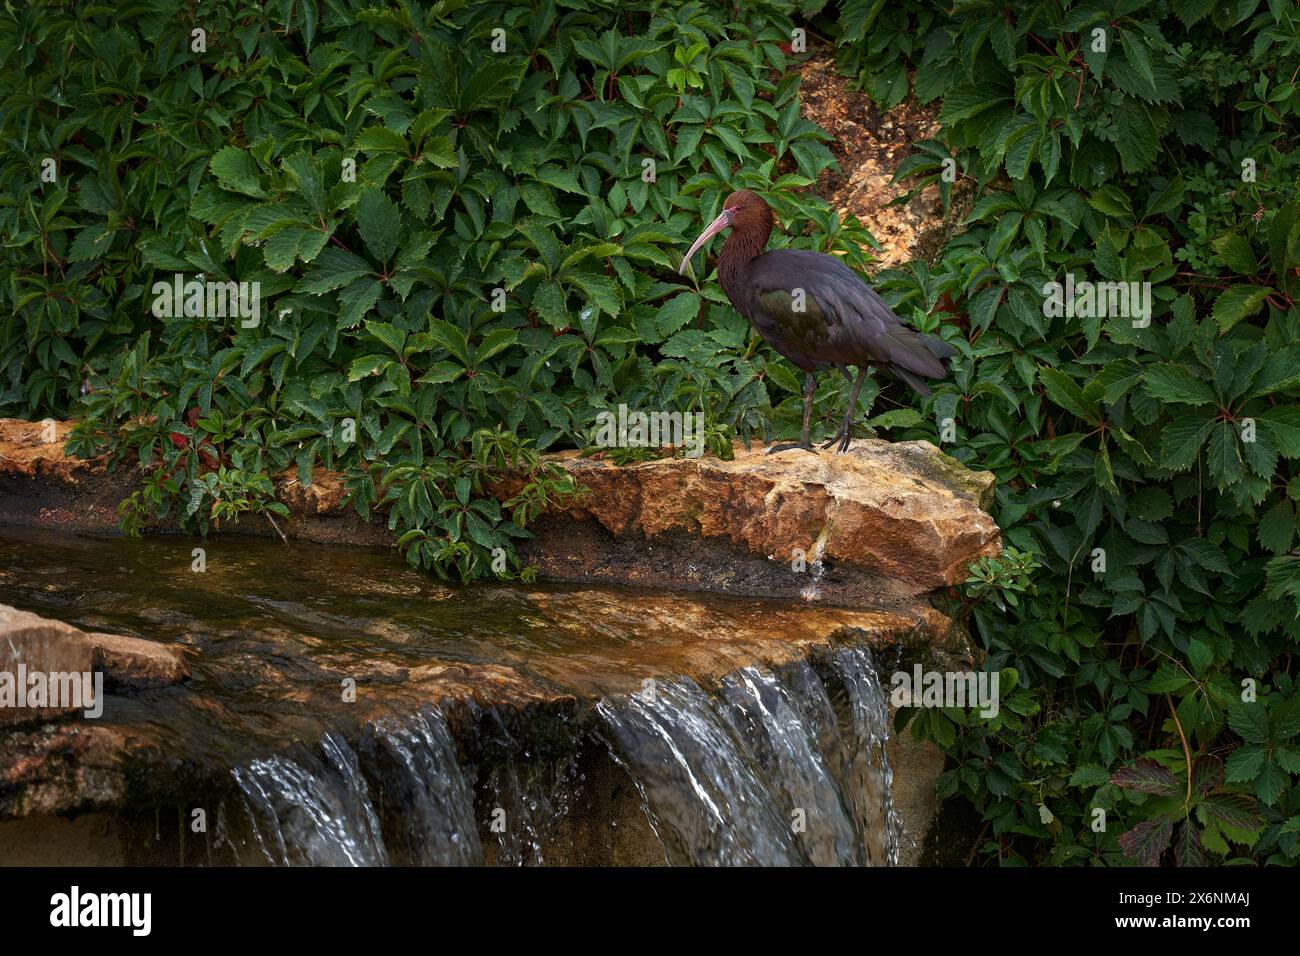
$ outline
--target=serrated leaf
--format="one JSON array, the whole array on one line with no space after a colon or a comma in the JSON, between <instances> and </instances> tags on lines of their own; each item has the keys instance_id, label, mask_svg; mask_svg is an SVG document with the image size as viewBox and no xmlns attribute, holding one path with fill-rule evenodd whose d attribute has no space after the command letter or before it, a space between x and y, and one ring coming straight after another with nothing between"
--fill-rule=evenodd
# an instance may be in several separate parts
<instances>
[{"instance_id":1,"label":"serrated leaf","mask_svg":"<svg viewBox=\"0 0 1300 956\"><path fill-rule=\"evenodd\" d=\"M394 363L391 356L374 354L358 357L349 365L348 376L348 381L357 381L363 378L376 374Z\"/></svg>"},{"instance_id":2,"label":"serrated leaf","mask_svg":"<svg viewBox=\"0 0 1300 956\"><path fill-rule=\"evenodd\" d=\"M1269 294L1275 291L1269 288L1251 285L1237 285L1229 288L1217 297L1213 309L1213 318L1223 332L1226 332L1243 319L1257 312Z\"/></svg>"},{"instance_id":3,"label":"serrated leaf","mask_svg":"<svg viewBox=\"0 0 1300 956\"><path fill-rule=\"evenodd\" d=\"M376 280L368 278L350 285L338 296L340 307L337 322L337 329L348 329L355 328L375 305L382 291L382 285Z\"/></svg>"},{"instance_id":4,"label":"serrated leaf","mask_svg":"<svg viewBox=\"0 0 1300 956\"><path fill-rule=\"evenodd\" d=\"M1070 376L1056 369L1043 367L1038 370L1039 377L1044 386L1048 396L1054 403L1089 423L1094 424L1099 420L1097 401L1086 399L1083 391Z\"/></svg>"},{"instance_id":5,"label":"serrated leaf","mask_svg":"<svg viewBox=\"0 0 1300 956\"><path fill-rule=\"evenodd\" d=\"M1154 398L1160 401L1197 406L1216 402L1218 398L1210 385L1192 374L1186 367L1170 363L1146 366L1142 374L1142 381L1148 393Z\"/></svg>"},{"instance_id":6,"label":"serrated leaf","mask_svg":"<svg viewBox=\"0 0 1300 956\"><path fill-rule=\"evenodd\" d=\"M1244 795L1216 793L1203 797L1199 804L1208 816L1230 827L1241 830L1253 830L1262 825L1255 802Z\"/></svg>"},{"instance_id":7,"label":"serrated leaf","mask_svg":"<svg viewBox=\"0 0 1300 956\"><path fill-rule=\"evenodd\" d=\"M1119 845L1125 854L1136 861L1141 866L1155 866L1168 846L1173 824L1171 818L1163 817L1142 821L1118 838Z\"/></svg>"},{"instance_id":8,"label":"serrated leaf","mask_svg":"<svg viewBox=\"0 0 1300 956\"><path fill-rule=\"evenodd\" d=\"M1224 264L1238 274L1245 276L1254 276L1258 270L1258 263L1249 242L1242 236L1237 233L1219 238L1213 242L1213 246Z\"/></svg>"},{"instance_id":9,"label":"serrated leaf","mask_svg":"<svg viewBox=\"0 0 1300 956\"><path fill-rule=\"evenodd\" d=\"M1249 745L1239 747L1229 755L1225 765L1225 780L1230 783L1253 781L1263 768L1268 753L1262 747Z\"/></svg>"},{"instance_id":10,"label":"serrated leaf","mask_svg":"<svg viewBox=\"0 0 1300 956\"><path fill-rule=\"evenodd\" d=\"M368 251L380 262L388 262L398 248L401 228L401 217L399 208L379 190L369 186L363 192L357 206L358 229Z\"/></svg>"},{"instance_id":11,"label":"serrated leaf","mask_svg":"<svg viewBox=\"0 0 1300 956\"><path fill-rule=\"evenodd\" d=\"M658 310L655 317L655 328L660 337L666 339L697 318L700 306L700 297L693 292L683 292L666 301Z\"/></svg>"},{"instance_id":12,"label":"serrated leaf","mask_svg":"<svg viewBox=\"0 0 1300 956\"><path fill-rule=\"evenodd\" d=\"M222 188L255 198L264 198L266 194L259 181L259 171L254 161L247 151L229 146L218 151L212 158L209 164L209 169L216 177Z\"/></svg>"},{"instance_id":13,"label":"serrated leaf","mask_svg":"<svg viewBox=\"0 0 1300 956\"><path fill-rule=\"evenodd\" d=\"M1201 841L1200 831L1189 817L1180 823L1178 835L1174 847L1175 860L1178 866L1188 866L1199 867L1207 865L1208 859Z\"/></svg>"},{"instance_id":14,"label":"serrated leaf","mask_svg":"<svg viewBox=\"0 0 1300 956\"><path fill-rule=\"evenodd\" d=\"M1177 780L1171 772L1150 758L1138 758L1134 765L1120 769L1111 776L1111 782L1124 789L1164 796L1174 796L1180 792Z\"/></svg>"}]
</instances>

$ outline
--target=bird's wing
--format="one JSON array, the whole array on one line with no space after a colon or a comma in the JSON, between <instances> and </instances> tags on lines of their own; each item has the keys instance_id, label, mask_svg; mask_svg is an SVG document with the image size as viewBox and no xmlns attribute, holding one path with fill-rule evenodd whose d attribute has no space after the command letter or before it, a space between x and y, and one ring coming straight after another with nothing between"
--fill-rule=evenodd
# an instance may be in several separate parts
<instances>
[{"instance_id":1,"label":"bird's wing","mask_svg":"<svg viewBox=\"0 0 1300 956\"><path fill-rule=\"evenodd\" d=\"M849 365L872 363L895 365L919 375L942 379L947 372L936 353L947 355L952 348L907 326L872 288L837 258L819 253L799 250L775 250L754 259L747 275L757 302L767 311L777 310L788 319L799 350L824 362ZM802 291L804 312L793 309Z\"/></svg>"}]
</instances>

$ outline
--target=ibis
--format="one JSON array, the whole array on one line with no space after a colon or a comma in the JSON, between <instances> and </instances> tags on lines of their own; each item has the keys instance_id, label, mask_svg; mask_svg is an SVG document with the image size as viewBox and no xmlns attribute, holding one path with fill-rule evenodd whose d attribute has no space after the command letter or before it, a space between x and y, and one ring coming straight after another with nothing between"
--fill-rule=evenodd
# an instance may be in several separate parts
<instances>
[{"instance_id":1,"label":"ibis","mask_svg":"<svg viewBox=\"0 0 1300 956\"><path fill-rule=\"evenodd\" d=\"M693 256L716 234L730 230L716 263L719 281L730 303L778 353L804 372L804 407L801 440L796 444L773 446L768 453L795 448L811 450L810 431L817 371L838 368L852 384L848 407L838 431L822 448L837 444L840 454L848 450L859 393L870 366L887 371L925 396L931 393L926 380L942 380L957 349L933 336L919 332L900 319L869 285L837 257L817 252L785 249L764 252L775 222L771 207L752 190L739 190L728 195L721 212L701 233L684 257L678 273L683 273ZM856 379L847 371L850 366L858 369Z\"/></svg>"}]
</instances>

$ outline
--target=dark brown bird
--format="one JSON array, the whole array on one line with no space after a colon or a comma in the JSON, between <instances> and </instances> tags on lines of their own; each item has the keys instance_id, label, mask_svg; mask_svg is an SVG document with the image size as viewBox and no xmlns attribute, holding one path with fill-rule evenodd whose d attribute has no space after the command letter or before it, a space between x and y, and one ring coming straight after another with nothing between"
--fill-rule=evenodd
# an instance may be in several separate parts
<instances>
[{"instance_id":1,"label":"dark brown bird","mask_svg":"<svg viewBox=\"0 0 1300 956\"><path fill-rule=\"evenodd\" d=\"M727 197L722 213L698 236L683 260L679 272L684 272L691 258L711 237L728 228L732 229L717 260L718 280L731 303L775 350L805 372L803 428L799 445L774 446L770 452L796 447L811 450L810 431L816 371L835 366L853 382L848 409L837 434L821 447L827 448L838 441L840 453L849 448L853 415L868 366L886 369L923 395L931 394L925 379L944 379L948 361L958 350L934 337L916 331L895 315L881 297L838 258L817 252L797 250L764 251L775 221L767 202L750 190L739 190ZM858 368L856 381L849 375L848 365Z\"/></svg>"}]
</instances>

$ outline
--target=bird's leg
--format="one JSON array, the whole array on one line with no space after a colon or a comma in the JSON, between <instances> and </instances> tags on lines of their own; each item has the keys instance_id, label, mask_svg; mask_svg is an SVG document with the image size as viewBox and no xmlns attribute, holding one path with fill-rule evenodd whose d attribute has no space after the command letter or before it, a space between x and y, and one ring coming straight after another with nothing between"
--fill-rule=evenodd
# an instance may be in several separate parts
<instances>
[{"instance_id":1,"label":"bird's leg","mask_svg":"<svg viewBox=\"0 0 1300 956\"><path fill-rule=\"evenodd\" d=\"M811 450L810 431L813 405L816 389L816 381L815 374L811 371L807 371L805 377L804 404L804 410L800 444L804 449Z\"/></svg>"},{"instance_id":2,"label":"bird's leg","mask_svg":"<svg viewBox=\"0 0 1300 956\"><path fill-rule=\"evenodd\" d=\"M867 367L861 366L857 377L854 381L844 419L839 430L835 436L821 446L824 450L839 441L838 453L844 453L849 448L851 440L851 428L856 410L859 393L866 376ZM848 377L847 369L844 374Z\"/></svg>"},{"instance_id":3,"label":"bird's leg","mask_svg":"<svg viewBox=\"0 0 1300 956\"><path fill-rule=\"evenodd\" d=\"M853 418L856 412L859 394L867 374L866 365L859 368L857 378L851 391L848 407L843 425L844 435L842 442L838 449L839 453L843 453L848 450L851 440L851 430Z\"/></svg>"},{"instance_id":4,"label":"bird's leg","mask_svg":"<svg viewBox=\"0 0 1300 956\"><path fill-rule=\"evenodd\" d=\"M814 373L810 371L805 374L804 403L804 411L801 438L798 443L788 443L780 445L775 445L768 449L768 454L799 448L812 451L813 449L810 439L812 409L816 388L816 381Z\"/></svg>"},{"instance_id":5,"label":"bird's leg","mask_svg":"<svg viewBox=\"0 0 1300 956\"><path fill-rule=\"evenodd\" d=\"M834 435L820 446L822 449L826 449L834 445L842 440L846 432L846 426L843 421L841 425ZM847 366L841 365L839 369L845 377L851 387L854 381L853 377L848 370ZM845 421L851 421L850 416L846 415ZM850 411L853 405L850 405Z\"/></svg>"},{"instance_id":6,"label":"bird's leg","mask_svg":"<svg viewBox=\"0 0 1300 956\"><path fill-rule=\"evenodd\" d=\"M821 449L826 449L840 441L844 438L845 428L843 423L835 435L821 445ZM848 370L847 366L841 365L837 366L846 379L850 386L853 384L854 379Z\"/></svg>"}]
</instances>

